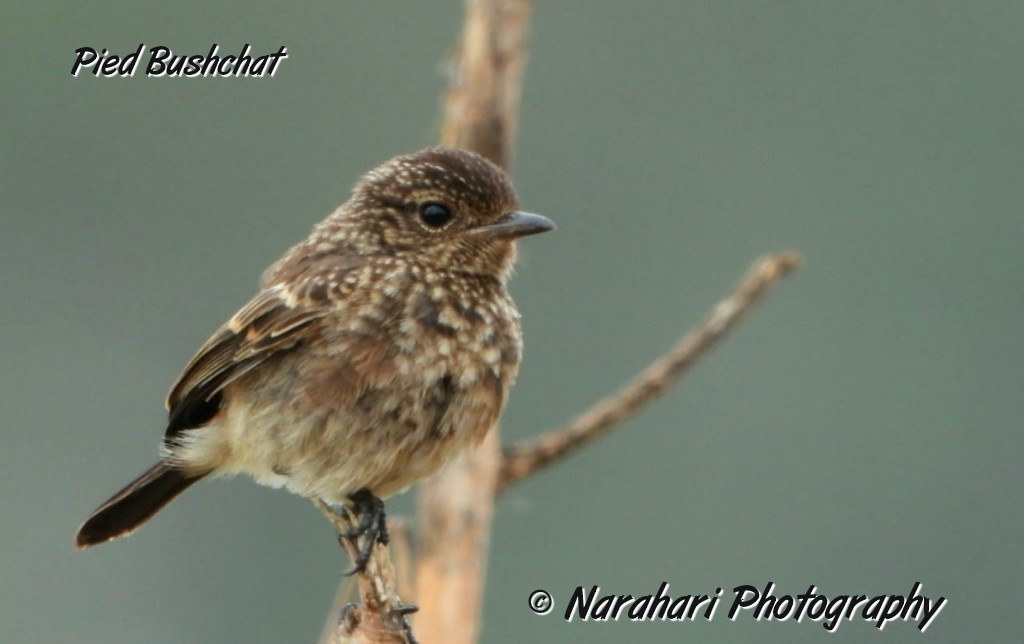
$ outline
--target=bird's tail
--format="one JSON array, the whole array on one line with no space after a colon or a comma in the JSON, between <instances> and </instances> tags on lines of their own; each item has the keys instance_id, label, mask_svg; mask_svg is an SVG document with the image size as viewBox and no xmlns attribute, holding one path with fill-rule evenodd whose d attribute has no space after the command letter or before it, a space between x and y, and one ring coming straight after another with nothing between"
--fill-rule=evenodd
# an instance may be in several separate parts
<instances>
[{"instance_id":1,"label":"bird's tail","mask_svg":"<svg viewBox=\"0 0 1024 644\"><path fill-rule=\"evenodd\" d=\"M76 547L82 549L130 534L180 494L205 475L188 475L164 461L160 461L96 509L79 529L75 539Z\"/></svg>"}]
</instances>

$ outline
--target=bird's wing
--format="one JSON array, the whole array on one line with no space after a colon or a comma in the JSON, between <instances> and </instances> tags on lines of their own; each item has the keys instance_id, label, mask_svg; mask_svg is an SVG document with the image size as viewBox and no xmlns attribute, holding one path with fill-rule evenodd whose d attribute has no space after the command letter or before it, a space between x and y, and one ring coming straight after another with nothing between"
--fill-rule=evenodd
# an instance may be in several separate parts
<instances>
[{"instance_id":1,"label":"bird's wing","mask_svg":"<svg viewBox=\"0 0 1024 644\"><path fill-rule=\"evenodd\" d=\"M278 282L265 288L240 310L207 341L187 365L171 389L166 401L170 417L164 440L169 440L185 429L201 426L210 420L220 408L220 394L227 385L273 358L288 352L317 335L317 325L332 308L332 295L327 287L329 283L337 284L345 273L364 265L363 258L351 254L325 256L306 255L277 267Z\"/></svg>"},{"instance_id":2,"label":"bird's wing","mask_svg":"<svg viewBox=\"0 0 1024 644\"><path fill-rule=\"evenodd\" d=\"M204 425L219 409L219 394L228 384L274 357L294 348L314 334L313 328L328 310L322 303L296 298L285 285L278 285L261 291L212 336L207 341L187 365L171 389L166 402L170 417L166 435L167 440L185 429Z\"/></svg>"}]
</instances>

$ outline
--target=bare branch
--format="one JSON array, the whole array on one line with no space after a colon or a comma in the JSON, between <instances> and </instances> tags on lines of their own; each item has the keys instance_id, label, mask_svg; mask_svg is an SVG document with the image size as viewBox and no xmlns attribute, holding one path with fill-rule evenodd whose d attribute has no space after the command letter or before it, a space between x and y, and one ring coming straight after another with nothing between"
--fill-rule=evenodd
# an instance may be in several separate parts
<instances>
[{"instance_id":1,"label":"bare branch","mask_svg":"<svg viewBox=\"0 0 1024 644\"><path fill-rule=\"evenodd\" d=\"M732 329L770 289L800 264L800 258L792 252L763 257L753 265L732 292L718 304L700 325L685 335L672 349L652 363L618 391L587 409L565 426L533 439L505 448L496 492L569 455L578 449L602 436L614 426L631 416L677 381L693 364Z\"/></svg>"},{"instance_id":2,"label":"bare branch","mask_svg":"<svg viewBox=\"0 0 1024 644\"><path fill-rule=\"evenodd\" d=\"M420 608L414 619L417 635L426 642L476 643L479 632L479 614L482 603L486 565L493 511L495 483L501 460L499 432L494 427L478 449L465 452L450 465L423 486L420 496L420 548L417 560L416 601Z\"/></svg>"},{"instance_id":3,"label":"bare branch","mask_svg":"<svg viewBox=\"0 0 1024 644\"><path fill-rule=\"evenodd\" d=\"M338 616L339 623L333 634L333 638L325 638L332 644L349 644L392 643L411 644L415 641L405 621L405 607L398 594L398 579L395 569L390 560L387 547L379 543L374 543L370 558L364 570L358 577L360 603L345 608L342 615ZM321 500L313 499L314 503L332 523L339 534L350 532L357 526L351 514L337 512ZM355 545L346 539L339 539L354 562L357 554Z\"/></svg>"},{"instance_id":4,"label":"bare branch","mask_svg":"<svg viewBox=\"0 0 1024 644\"><path fill-rule=\"evenodd\" d=\"M451 68L451 76L445 100L445 116L442 132L442 144L475 151L507 169L511 166L512 152L516 133L522 74L526 59L525 46L528 22L532 9L532 0L467 0L463 34Z\"/></svg>"}]
</instances>

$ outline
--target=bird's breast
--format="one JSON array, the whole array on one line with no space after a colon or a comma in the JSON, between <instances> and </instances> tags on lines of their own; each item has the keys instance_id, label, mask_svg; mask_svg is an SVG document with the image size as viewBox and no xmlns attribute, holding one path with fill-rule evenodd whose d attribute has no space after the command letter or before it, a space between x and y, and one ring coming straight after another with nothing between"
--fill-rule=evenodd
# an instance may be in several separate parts
<instances>
[{"instance_id":1,"label":"bird's breast","mask_svg":"<svg viewBox=\"0 0 1024 644\"><path fill-rule=\"evenodd\" d=\"M266 484L281 485L305 495L338 500L364 486L385 497L429 475L465 447L477 443L498 420L519 367L521 348L519 316L508 293L466 286L453 288L423 280L404 289L403 297L378 298L376 305L364 301L356 313L326 326L325 335L272 366L233 385L233 401L221 432L232 455L230 470L247 472Z\"/></svg>"}]
</instances>

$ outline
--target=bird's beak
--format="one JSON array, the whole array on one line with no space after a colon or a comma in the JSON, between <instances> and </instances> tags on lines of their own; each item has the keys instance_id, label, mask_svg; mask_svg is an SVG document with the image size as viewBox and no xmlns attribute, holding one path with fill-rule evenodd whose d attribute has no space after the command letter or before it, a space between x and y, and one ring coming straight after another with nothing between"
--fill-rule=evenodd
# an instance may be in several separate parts
<instances>
[{"instance_id":1,"label":"bird's beak","mask_svg":"<svg viewBox=\"0 0 1024 644\"><path fill-rule=\"evenodd\" d=\"M553 221L541 215L525 212L515 211L503 215L493 223L478 227L473 230L473 235L489 239L504 238L516 238L524 236L537 234L553 230L556 226Z\"/></svg>"}]
</instances>

